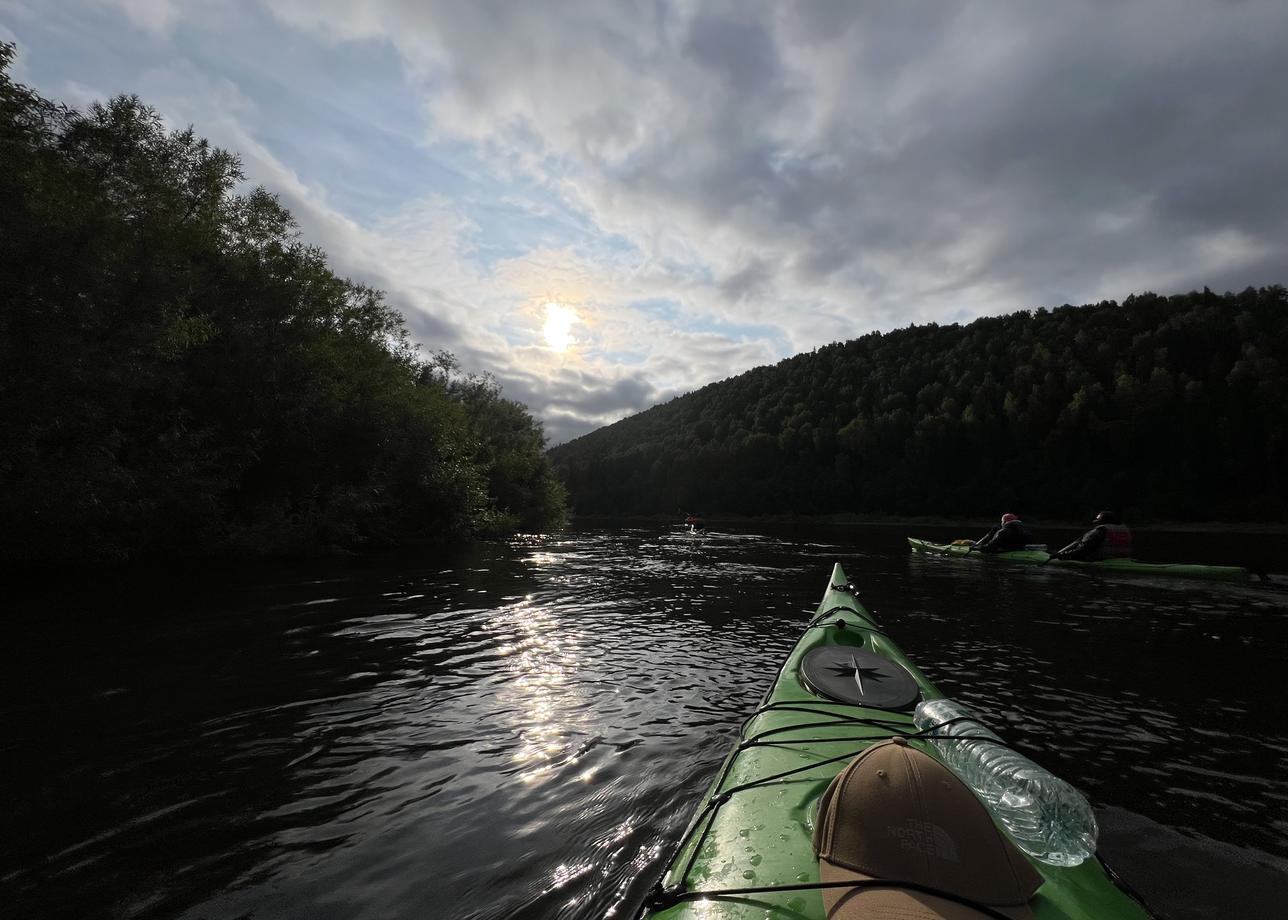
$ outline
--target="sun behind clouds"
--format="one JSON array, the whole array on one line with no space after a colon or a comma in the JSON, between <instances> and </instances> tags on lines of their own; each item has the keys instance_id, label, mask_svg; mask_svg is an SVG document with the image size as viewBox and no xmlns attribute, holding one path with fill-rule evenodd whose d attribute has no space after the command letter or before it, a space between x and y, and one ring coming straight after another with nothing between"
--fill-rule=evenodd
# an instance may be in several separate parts
<instances>
[{"instance_id":1,"label":"sun behind clouds","mask_svg":"<svg viewBox=\"0 0 1288 920\"><path fill-rule=\"evenodd\" d=\"M564 352L577 341L572 334L572 327L581 321L577 312L573 308L553 301L545 303L545 318L543 326L543 335L548 346L555 352Z\"/></svg>"}]
</instances>

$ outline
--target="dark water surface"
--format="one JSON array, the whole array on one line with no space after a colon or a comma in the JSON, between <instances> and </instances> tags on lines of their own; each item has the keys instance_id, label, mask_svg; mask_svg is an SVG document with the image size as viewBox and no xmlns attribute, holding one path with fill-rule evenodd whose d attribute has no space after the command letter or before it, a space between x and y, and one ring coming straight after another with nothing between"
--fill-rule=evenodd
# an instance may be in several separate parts
<instances>
[{"instance_id":1,"label":"dark water surface","mask_svg":"<svg viewBox=\"0 0 1288 920\"><path fill-rule=\"evenodd\" d=\"M486 547L449 563L322 563L199 578L73 605L56 594L28 597L7 617L0 724L5 804L0 849L0 915L5 917L228 918L629 918L652 882L732 740L821 596L833 561L841 561L885 629L944 691L979 709L1001 734L1085 791L1101 811L1103 852L1169 916L1255 916L1288 903L1288 592L1284 588L1131 578L909 556L901 528L874 527L690 537L658 529L589 529ZM1143 558L1225 562L1197 537L1174 535L1141 544ZM1283 537L1246 539L1269 558L1288 558ZM912 531L932 539L958 535L923 527Z\"/></svg>"}]
</instances>

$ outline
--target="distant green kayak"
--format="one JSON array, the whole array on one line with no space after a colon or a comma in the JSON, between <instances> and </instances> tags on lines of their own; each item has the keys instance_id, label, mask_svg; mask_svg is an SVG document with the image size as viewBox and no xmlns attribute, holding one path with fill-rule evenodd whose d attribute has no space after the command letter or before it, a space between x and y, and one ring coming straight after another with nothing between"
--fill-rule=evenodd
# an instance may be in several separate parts
<instances>
[{"instance_id":1,"label":"distant green kayak","mask_svg":"<svg viewBox=\"0 0 1288 920\"><path fill-rule=\"evenodd\" d=\"M1133 574L1157 575L1215 580L1239 580L1248 578L1250 572L1242 567L1193 564L1161 564L1141 562L1133 559L1113 559L1091 562L1071 560L1050 560L1049 554L1043 551L1027 550L986 554L972 551L968 545L940 544L909 537L908 542L913 552L921 554L978 558L992 558L1012 563L1031 564L1049 564L1053 566L1086 568L1091 570Z\"/></svg>"},{"instance_id":2,"label":"distant green kayak","mask_svg":"<svg viewBox=\"0 0 1288 920\"><path fill-rule=\"evenodd\" d=\"M911 713L918 700L943 698L941 694L880 629L855 596L839 563L815 616L788 657L758 709L744 722L738 741L702 801L666 871L640 916L657 920L825 920L825 908L812 836L821 798L828 785L860 752L893 736L910 736L906 743L934 755L931 743L917 739ZM1055 867L1022 856L1041 874L1041 883L1028 905L1037 920L1142 920L1150 915L1116 884L1101 862L1092 857L1075 867ZM847 689L828 686L827 681L856 682L867 706L838 701Z\"/></svg>"}]
</instances>

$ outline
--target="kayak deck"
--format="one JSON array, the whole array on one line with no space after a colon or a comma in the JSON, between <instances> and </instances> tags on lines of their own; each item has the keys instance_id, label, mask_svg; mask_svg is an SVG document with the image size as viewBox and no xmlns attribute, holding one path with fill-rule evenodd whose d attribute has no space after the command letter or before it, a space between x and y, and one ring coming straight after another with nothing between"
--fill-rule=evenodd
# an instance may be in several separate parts
<instances>
[{"instance_id":1,"label":"kayak deck","mask_svg":"<svg viewBox=\"0 0 1288 920\"><path fill-rule=\"evenodd\" d=\"M812 650L826 644L862 648L899 664L912 676L924 700L943 696L881 630L847 587L846 575L838 563L815 617L785 662L761 705L744 724L739 740L705 796L643 916L657 920L752 920L809 920L826 916L818 882L818 867L811 843L819 799L833 778L864 748L895 735L912 735L916 730L909 711L896 712L829 701L810 692L801 680L801 660ZM1113 884L1102 865L1093 858L1072 869L1032 863L1046 880L1030 903L1036 920L1091 920L1095 918L1144 918L1149 915ZM933 755L928 742L912 742Z\"/></svg>"},{"instance_id":2,"label":"kayak deck","mask_svg":"<svg viewBox=\"0 0 1288 920\"><path fill-rule=\"evenodd\" d=\"M971 550L970 546L955 544L939 544L910 537L907 542L915 554L981 558L993 558L1012 563L1056 566L1131 574L1158 575L1215 580L1240 580L1249 578L1249 571L1243 567L1174 563L1147 563L1132 559L1119 558L1095 561L1051 559L1047 552L1026 550L986 554Z\"/></svg>"}]
</instances>

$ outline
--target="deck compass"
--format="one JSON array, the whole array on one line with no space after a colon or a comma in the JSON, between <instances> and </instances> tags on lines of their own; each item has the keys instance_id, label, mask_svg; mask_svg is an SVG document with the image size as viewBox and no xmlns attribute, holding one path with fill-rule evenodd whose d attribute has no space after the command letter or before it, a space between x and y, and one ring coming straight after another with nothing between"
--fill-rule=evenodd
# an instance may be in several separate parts
<instances>
[{"instance_id":1,"label":"deck compass","mask_svg":"<svg viewBox=\"0 0 1288 920\"><path fill-rule=\"evenodd\" d=\"M817 648L806 654L801 663L800 672L802 681L807 688L818 695L841 702L881 709L901 711L911 709L921 695L917 683L901 665L866 649L847 645L830 645Z\"/></svg>"}]
</instances>

